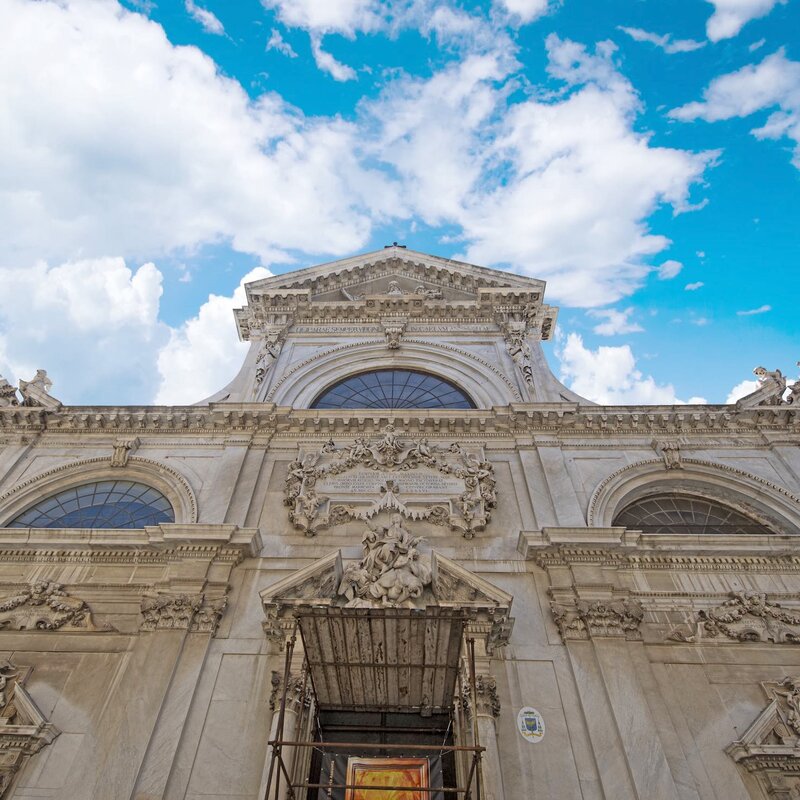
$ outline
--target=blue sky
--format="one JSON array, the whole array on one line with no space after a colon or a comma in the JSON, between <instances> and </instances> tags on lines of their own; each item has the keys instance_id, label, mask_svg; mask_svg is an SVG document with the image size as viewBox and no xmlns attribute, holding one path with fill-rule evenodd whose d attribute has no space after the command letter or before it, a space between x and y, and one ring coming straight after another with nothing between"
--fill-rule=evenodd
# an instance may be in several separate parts
<instances>
[{"instance_id":1,"label":"blue sky","mask_svg":"<svg viewBox=\"0 0 800 800\"><path fill-rule=\"evenodd\" d=\"M47 368L57 397L72 404L192 403L225 384L244 357L229 310L244 299L240 282L382 247L395 239L415 249L547 279L546 300L561 307L558 340L545 348L554 371L582 395L607 403L721 402L752 387L752 368L760 364L797 377L800 186L800 15L797 0L491 0L483 3L371 0L113 0L0 0L0 373L13 382Z\"/></svg>"}]
</instances>

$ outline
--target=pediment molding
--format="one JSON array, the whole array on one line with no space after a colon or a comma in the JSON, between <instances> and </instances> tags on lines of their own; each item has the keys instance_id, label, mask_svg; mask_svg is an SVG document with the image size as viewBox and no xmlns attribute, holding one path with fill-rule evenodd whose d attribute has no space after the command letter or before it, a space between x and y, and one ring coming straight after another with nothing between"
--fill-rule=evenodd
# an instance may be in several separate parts
<instances>
[{"instance_id":1,"label":"pediment molding","mask_svg":"<svg viewBox=\"0 0 800 800\"><path fill-rule=\"evenodd\" d=\"M754 775L769 797L788 798L795 797L800 788L800 677L788 677L780 682L770 682L762 684L768 699L767 705L739 739L731 743L725 751L736 763Z\"/></svg>"},{"instance_id":2,"label":"pediment molding","mask_svg":"<svg viewBox=\"0 0 800 800\"><path fill-rule=\"evenodd\" d=\"M260 595L265 616L263 627L268 639L282 646L294 629L296 616L304 608L340 606L388 608L397 607L422 609L432 606L466 611L471 630L484 639L489 653L508 643L514 621L510 614L513 596L450 559L434 551L424 558L429 566L424 566L419 582L421 590L419 596L400 594L401 603L394 603L382 590L371 595L377 598L366 603L359 602L353 590L365 561L344 563L341 551L336 551L296 571L261 591ZM376 541L379 548L383 540Z\"/></svg>"},{"instance_id":3,"label":"pediment molding","mask_svg":"<svg viewBox=\"0 0 800 800\"><path fill-rule=\"evenodd\" d=\"M28 759L54 740L61 733L56 726L46 720L23 685L31 672L31 668L19 668L9 661L0 662L0 755L0 797L4 797L20 769Z\"/></svg>"}]
</instances>

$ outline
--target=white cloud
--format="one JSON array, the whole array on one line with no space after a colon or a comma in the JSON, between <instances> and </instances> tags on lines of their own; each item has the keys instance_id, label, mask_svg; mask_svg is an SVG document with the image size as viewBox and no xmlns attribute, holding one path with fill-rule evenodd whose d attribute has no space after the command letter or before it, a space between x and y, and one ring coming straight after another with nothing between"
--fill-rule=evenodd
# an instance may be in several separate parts
<instances>
[{"instance_id":1,"label":"white cloud","mask_svg":"<svg viewBox=\"0 0 800 800\"><path fill-rule=\"evenodd\" d=\"M0 372L10 381L30 377L38 367L46 369L54 382L53 394L66 402L114 403L131 396L147 401L155 392L156 378L154 366L157 351L168 337L168 328L158 321L159 302L162 291L162 274L152 263L145 263L133 272L120 257L73 261L52 267L42 262L26 268L0 269Z\"/></svg>"},{"instance_id":2,"label":"white cloud","mask_svg":"<svg viewBox=\"0 0 800 800\"><path fill-rule=\"evenodd\" d=\"M636 360L629 345L613 347L601 346L594 350L585 347L581 335L570 332L562 341L556 352L561 364L561 378L571 389L584 397L604 405L629 404L679 404L683 402L676 397L672 384L658 385L652 376L644 376L636 367ZM706 403L705 398L691 397L689 403Z\"/></svg>"},{"instance_id":3,"label":"white cloud","mask_svg":"<svg viewBox=\"0 0 800 800\"><path fill-rule=\"evenodd\" d=\"M487 169L502 166L508 176L503 183L480 192L464 193L458 218L468 241L465 257L478 263L506 263L513 268L548 280L549 295L569 304L589 306L611 303L640 286L650 269L646 260L669 244L666 237L650 232L644 220L661 204L668 204L678 211L687 209L690 186L698 180L715 156L651 146L648 136L634 130L640 102L630 83L613 67L613 44L601 43L593 56L578 44L551 35L547 40L550 74L566 83L571 92L554 100L533 98L509 107L497 124L497 139L484 148ZM461 173L475 172L475 149L479 149L484 125L476 131L476 139L461 148L469 154ZM443 154L433 149L418 167L423 170ZM479 78L486 94L491 76ZM488 102L483 117L489 117L495 110ZM497 92L486 100L498 102Z\"/></svg>"},{"instance_id":4,"label":"white cloud","mask_svg":"<svg viewBox=\"0 0 800 800\"><path fill-rule=\"evenodd\" d=\"M301 28L312 32L323 33L339 33L351 37L357 32L367 32L382 26L389 11L389 4L374 0L261 0L265 8L275 10L281 22L289 27Z\"/></svg>"},{"instance_id":5,"label":"white cloud","mask_svg":"<svg viewBox=\"0 0 800 800\"><path fill-rule=\"evenodd\" d=\"M681 272L683 265L681 262L674 260L667 260L658 267L658 278L661 280L666 280L674 278Z\"/></svg>"},{"instance_id":6,"label":"white cloud","mask_svg":"<svg viewBox=\"0 0 800 800\"><path fill-rule=\"evenodd\" d=\"M696 282L688 283L684 287L686 291L695 291L701 289L705 284L701 280Z\"/></svg>"},{"instance_id":7,"label":"white cloud","mask_svg":"<svg viewBox=\"0 0 800 800\"><path fill-rule=\"evenodd\" d=\"M757 380L744 380L731 389L725 402L725 404L734 404L736 401L758 389L760 385Z\"/></svg>"},{"instance_id":8,"label":"white cloud","mask_svg":"<svg viewBox=\"0 0 800 800\"><path fill-rule=\"evenodd\" d=\"M206 32L217 35L222 35L225 33L224 26L215 14L201 7L197 6L193 0L185 0L185 8L192 18L200 24Z\"/></svg>"},{"instance_id":9,"label":"white cloud","mask_svg":"<svg viewBox=\"0 0 800 800\"><path fill-rule=\"evenodd\" d=\"M287 249L344 255L363 246L374 220L402 208L386 177L361 166L356 127L339 119L307 119L269 93L252 102L239 84L220 75L213 61L193 47L173 47L159 25L112 2L36 3L8 0L0 5L0 168L4 190L0 197L0 265L31 263L42 257L54 262L117 254L128 257L194 248L206 242L229 241L235 249L275 260Z\"/></svg>"},{"instance_id":10,"label":"white cloud","mask_svg":"<svg viewBox=\"0 0 800 800\"><path fill-rule=\"evenodd\" d=\"M517 19L523 24L529 23L535 19L545 14L550 10L551 4L548 0L497 0L496 5Z\"/></svg>"},{"instance_id":11,"label":"white cloud","mask_svg":"<svg viewBox=\"0 0 800 800\"><path fill-rule=\"evenodd\" d=\"M746 117L760 110L778 107L768 118L765 125L750 132L758 138L780 139L785 136L795 141L794 164L800 169L800 62L788 60L782 48L768 56L759 64L746 66L735 72L726 74L714 79L704 91L702 102L692 102L671 111L669 116L684 121L703 119L711 122L736 117Z\"/></svg>"},{"instance_id":12,"label":"white cloud","mask_svg":"<svg viewBox=\"0 0 800 800\"><path fill-rule=\"evenodd\" d=\"M266 46L266 50L274 49L286 56L290 58L296 58L297 54L288 42L284 40L280 32L276 29L272 29L271 34Z\"/></svg>"},{"instance_id":13,"label":"white cloud","mask_svg":"<svg viewBox=\"0 0 800 800\"><path fill-rule=\"evenodd\" d=\"M772 310L771 305L765 304L756 308L747 310L740 310L736 312L737 315L742 316L749 316L756 315L768 312Z\"/></svg>"},{"instance_id":14,"label":"white cloud","mask_svg":"<svg viewBox=\"0 0 800 800\"><path fill-rule=\"evenodd\" d=\"M786 2L786 0L706 0L714 6L714 12L707 22L706 27L707 36L713 42L736 36L744 25L751 20L765 16L770 13L777 4Z\"/></svg>"},{"instance_id":15,"label":"white cloud","mask_svg":"<svg viewBox=\"0 0 800 800\"><path fill-rule=\"evenodd\" d=\"M618 29L625 33L638 42L647 42L653 44L663 50L668 54L690 52L704 47L706 43L689 39L685 40L673 40L671 34L660 35L641 29L622 26L618 26Z\"/></svg>"},{"instance_id":16,"label":"white cloud","mask_svg":"<svg viewBox=\"0 0 800 800\"><path fill-rule=\"evenodd\" d=\"M330 74L336 81L343 82L355 79L356 75L355 70L348 66L336 60L334 56L322 49L321 38L312 34L311 41L312 51L315 62L319 69Z\"/></svg>"},{"instance_id":17,"label":"white cloud","mask_svg":"<svg viewBox=\"0 0 800 800\"><path fill-rule=\"evenodd\" d=\"M634 310L633 306L623 310L609 309L588 311L588 314L597 319L604 319L605 322L600 323L593 328L593 333L604 336L610 336L628 333L641 332L644 330L641 326L629 319Z\"/></svg>"},{"instance_id":18,"label":"white cloud","mask_svg":"<svg viewBox=\"0 0 800 800\"><path fill-rule=\"evenodd\" d=\"M158 370L162 379L155 398L156 404L191 404L201 400L222 388L234 377L240 368L249 345L238 341L232 309L246 304L244 284L272 275L269 270L259 266L244 276L232 296L210 295L197 314L172 331L168 342L158 354Z\"/></svg>"}]
</instances>

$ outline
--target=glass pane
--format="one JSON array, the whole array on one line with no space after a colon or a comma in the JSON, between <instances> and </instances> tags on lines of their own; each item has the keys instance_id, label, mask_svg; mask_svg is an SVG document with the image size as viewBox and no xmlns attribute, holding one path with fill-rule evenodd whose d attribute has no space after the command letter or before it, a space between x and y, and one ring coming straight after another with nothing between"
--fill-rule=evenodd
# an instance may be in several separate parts
<instances>
[{"instance_id":1,"label":"glass pane","mask_svg":"<svg viewBox=\"0 0 800 800\"><path fill-rule=\"evenodd\" d=\"M347 408L447 408L468 409L476 407L471 399L461 390L450 382L432 375L409 370L387 369L362 373L346 378L323 392L310 407L322 409Z\"/></svg>"},{"instance_id":2,"label":"glass pane","mask_svg":"<svg viewBox=\"0 0 800 800\"><path fill-rule=\"evenodd\" d=\"M102 481L68 489L41 501L15 518L7 527L44 527L115 528L135 528L167 522L174 522L174 512L166 496L149 486L129 481Z\"/></svg>"}]
</instances>

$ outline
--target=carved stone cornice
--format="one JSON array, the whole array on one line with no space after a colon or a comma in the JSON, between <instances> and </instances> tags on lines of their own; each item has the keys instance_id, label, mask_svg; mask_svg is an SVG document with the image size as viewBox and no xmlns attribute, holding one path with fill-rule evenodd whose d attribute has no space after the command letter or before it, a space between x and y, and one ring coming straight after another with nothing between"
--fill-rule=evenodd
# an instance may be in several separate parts
<instances>
[{"instance_id":1,"label":"carved stone cornice","mask_svg":"<svg viewBox=\"0 0 800 800\"><path fill-rule=\"evenodd\" d=\"M565 442L575 438L588 438L595 434L637 435L678 434L682 436L777 432L800 436L800 404L737 410L730 406L709 406L686 412L685 407L609 406L579 406L575 403L519 404L483 409L451 411L445 416L432 418L425 410L403 409L401 415L386 410L367 416L344 410L316 410L280 408L268 403L214 403L207 407L189 406L157 407L63 407L56 411L18 406L0 408L0 430L9 433L37 432L124 433L178 433L185 436L242 431L265 434L327 434L352 435L368 429L376 431L391 419L402 418L408 433L438 434L442 428L459 435L510 436L547 432L563 436Z\"/></svg>"},{"instance_id":2,"label":"carved stone cornice","mask_svg":"<svg viewBox=\"0 0 800 800\"><path fill-rule=\"evenodd\" d=\"M639 628L645 612L637 599L626 598L591 601L576 599L573 605L551 601L551 610L563 641L574 640L583 640L602 637L610 637L639 640L641 636Z\"/></svg>"},{"instance_id":3,"label":"carved stone cornice","mask_svg":"<svg viewBox=\"0 0 800 800\"><path fill-rule=\"evenodd\" d=\"M13 593L0 596L0 630L47 630L96 631L91 612L86 602L67 593L61 584L49 581L38 581L16 589Z\"/></svg>"}]
</instances>

